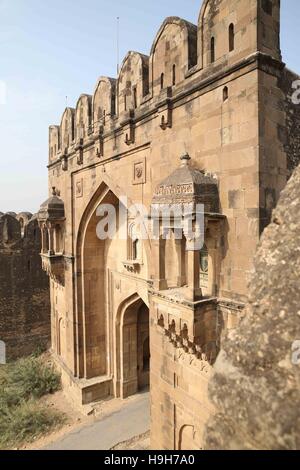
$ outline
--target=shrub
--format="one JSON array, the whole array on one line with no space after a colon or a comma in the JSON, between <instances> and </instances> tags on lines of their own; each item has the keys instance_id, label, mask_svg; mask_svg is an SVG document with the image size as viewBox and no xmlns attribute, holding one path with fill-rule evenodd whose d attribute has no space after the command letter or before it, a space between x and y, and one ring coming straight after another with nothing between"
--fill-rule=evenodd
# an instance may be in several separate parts
<instances>
[{"instance_id":1,"label":"shrub","mask_svg":"<svg viewBox=\"0 0 300 470\"><path fill-rule=\"evenodd\" d=\"M45 363L41 357L32 356L7 365L0 368L0 448L10 448L26 441L30 441L36 437L47 432L54 427L65 421L65 416L43 408L38 404L37 400L45 395L53 393L60 389L60 377L55 370L53 366Z\"/></svg>"},{"instance_id":2,"label":"shrub","mask_svg":"<svg viewBox=\"0 0 300 470\"><path fill-rule=\"evenodd\" d=\"M56 412L50 411L39 406L35 400L29 400L31 401L21 403L17 406L12 408L0 406L0 448L4 449L13 447L23 443L24 442L29 442L42 435L64 422L65 418L60 414Z\"/></svg>"},{"instance_id":3,"label":"shrub","mask_svg":"<svg viewBox=\"0 0 300 470\"><path fill-rule=\"evenodd\" d=\"M1 394L8 405L9 406L14 406L25 400L32 398L37 399L47 394L56 392L60 387L60 378L52 366L50 366L44 363L41 358L29 357L18 361L7 366L6 374L0 381L0 386L2 389L2 394L0 390L0 403L1 401Z\"/></svg>"}]
</instances>

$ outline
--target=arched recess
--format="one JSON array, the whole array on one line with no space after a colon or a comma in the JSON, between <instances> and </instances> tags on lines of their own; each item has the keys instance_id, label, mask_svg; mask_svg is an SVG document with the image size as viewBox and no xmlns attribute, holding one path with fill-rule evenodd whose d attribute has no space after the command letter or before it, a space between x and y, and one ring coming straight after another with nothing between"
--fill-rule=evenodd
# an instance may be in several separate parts
<instances>
[{"instance_id":1,"label":"arched recess","mask_svg":"<svg viewBox=\"0 0 300 470\"><path fill-rule=\"evenodd\" d=\"M121 66L118 81L118 114L119 114L130 109L134 109L140 106L144 96L146 96L149 92L149 57L134 51L130 51L125 57ZM126 107L125 104L125 96L126 98Z\"/></svg>"},{"instance_id":2,"label":"arched recess","mask_svg":"<svg viewBox=\"0 0 300 470\"><path fill-rule=\"evenodd\" d=\"M169 17L163 23L156 36L151 49L150 57L151 91L155 95L159 94L161 87L161 78L163 73L164 79L164 87L173 86L174 64L176 67L176 83L183 81L188 70L197 64L197 26L189 22L178 17ZM168 47L168 59L166 62L166 47Z\"/></svg>"},{"instance_id":3,"label":"arched recess","mask_svg":"<svg viewBox=\"0 0 300 470\"><path fill-rule=\"evenodd\" d=\"M134 293L128 298L122 302L118 308L114 324L115 325L114 340L114 392L116 397L125 398L134 394L146 386L149 386L150 374L150 346L148 347L149 357L145 357L147 345L150 345L149 310L148 302L143 300L138 293Z\"/></svg>"},{"instance_id":4,"label":"arched recess","mask_svg":"<svg viewBox=\"0 0 300 470\"><path fill-rule=\"evenodd\" d=\"M99 239L97 235L97 226L100 220L96 213L99 204L112 204L116 209L118 222L118 210L120 198L127 193L115 184L107 175L103 175L102 181L91 199L84 212L79 226L76 244L76 259L75 263L76 285L75 303L76 307L75 315L76 329L76 355L75 359L76 367L76 375L80 378L90 379L111 374L110 355L108 340L108 327L109 323L107 307L106 289L107 285L106 258L111 240L104 241ZM150 259L150 244L148 239L143 241L147 263ZM128 207L133 204L128 198Z\"/></svg>"},{"instance_id":5,"label":"arched recess","mask_svg":"<svg viewBox=\"0 0 300 470\"><path fill-rule=\"evenodd\" d=\"M58 318L57 325L57 354L60 358L62 355L62 346L63 328L63 320L62 318Z\"/></svg>"},{"instance_id":6,"label":"arched recess","mask_svg":"<svg viewBox=\"0 0 300 470\"><path fill-rule=\"evenodd\" d=\"M190 425L184 425L180 430L179 435L178 450L186 451L191 450L196 450L195 439L195 433L194 426Z\"/></svg>"}]
</instances>

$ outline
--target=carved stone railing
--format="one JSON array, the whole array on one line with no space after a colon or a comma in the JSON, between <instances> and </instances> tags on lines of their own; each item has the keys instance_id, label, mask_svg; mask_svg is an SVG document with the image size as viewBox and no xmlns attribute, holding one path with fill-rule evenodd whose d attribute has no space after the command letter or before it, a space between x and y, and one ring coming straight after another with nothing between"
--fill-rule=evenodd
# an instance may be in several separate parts
<instances>
[{"instance_id":1,"label":"carved stone railing","mask_svg":"<svg viewBox=\"0 0 300 470\"><path fill-rule=\"evenodd\" d=\"M162 329L169 342L176 348L182 349L186 353L194 356L198 359L212 364L215 362L219 349L219 332L217 328L217 314L218 316L217 301L214 297L210 299L204 299L196 303L193 308L187 306L179 303L173 305L164 303L160 303L158 299L153 299L155 305L157 320L157 327Z\"/></svg>"}]
</instances>

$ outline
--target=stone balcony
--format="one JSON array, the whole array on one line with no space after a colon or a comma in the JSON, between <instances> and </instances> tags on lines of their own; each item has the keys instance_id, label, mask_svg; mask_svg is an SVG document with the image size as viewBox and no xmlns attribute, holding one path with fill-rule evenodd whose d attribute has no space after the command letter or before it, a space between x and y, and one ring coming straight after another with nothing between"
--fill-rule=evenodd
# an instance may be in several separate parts
<instances>
[{"instance_id":1,"label":"stone balcony","mask_svg":"<svg viewBox=\"0 0 300 470\"><path fill-rule=\"evenodd\" d=\"M187 353L196 356L197 358L210 363L214 363L218 353L219 342L218 317L217 298L203 298L195 302L187 302L183 287L180 289L172 289L168 291L162 291L159 293L152 293L152 298L156 314L156 323L158 328L162 328L169 341L177 348L181 348Z\"/></svg>"},{"instance_id":2,"label":"stone balcony","mask_svg":"<svg viewBox=\"0 0 300 470\"><path fill-rule=\"evenodd\" d=\"M42 253L41 255L42 261L42 266L43 270L47 273L49 277L60 284L64 285L65 275L65 267L64 256L61 254L52 254L54 255Z\"/></svg>"}]
</instances>

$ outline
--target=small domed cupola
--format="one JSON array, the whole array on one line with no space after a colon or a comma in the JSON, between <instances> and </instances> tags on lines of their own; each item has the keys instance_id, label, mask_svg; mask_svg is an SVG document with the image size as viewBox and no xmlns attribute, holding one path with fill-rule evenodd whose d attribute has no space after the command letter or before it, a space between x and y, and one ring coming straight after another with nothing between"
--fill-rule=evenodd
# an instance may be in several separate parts
<instances>
[{"instance_id":1,"label":"small domed cupola","mask_svg":"<svg viewBox=\"0 0 300 470\"><path fill-rule=\"evenodd\" d=\"M63 200L58 197L56 188L54 186L52 189L52 196L48 199L42 204L38 213L38 220L41 222L57 222L65 220L65 211L64 204Z\"/></svg>"},{"instance_id":2,"label":"small domed cupola","mask_svg":"<svg viewBox=\"0 0 300 470\"><path fill-rule=\"evenodd\" d=\"M187 153L181 157L181 165L156 187L153 199L153 205L171 206L178 205L187 207L189 205L192 212L197 204L204 204L204 212L209 213L219 213L219 198L218 183L215 178L191 166L191 158Z\"/></svg>"}]
</instances>

